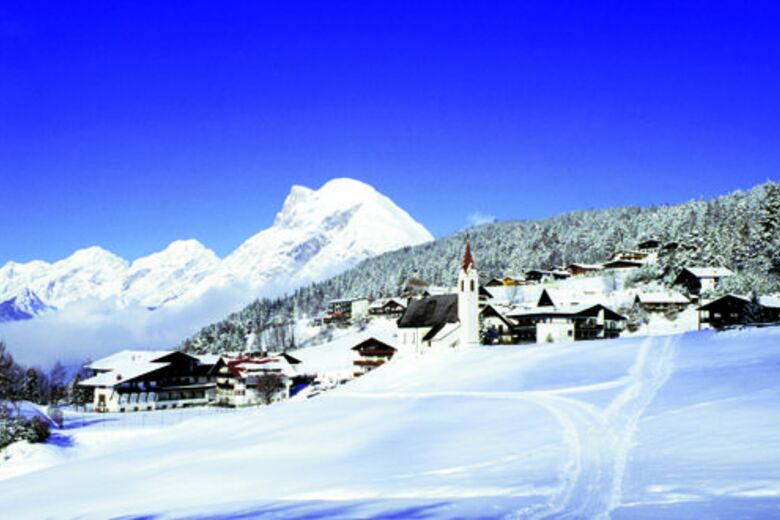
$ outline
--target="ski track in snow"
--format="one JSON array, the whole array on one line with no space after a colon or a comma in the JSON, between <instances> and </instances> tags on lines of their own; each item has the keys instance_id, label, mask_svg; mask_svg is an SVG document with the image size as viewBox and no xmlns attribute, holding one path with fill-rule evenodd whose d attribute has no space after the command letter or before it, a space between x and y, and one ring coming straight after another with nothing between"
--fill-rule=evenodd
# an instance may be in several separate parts
<instances>
[{"instance_id":1,"label":"ski track in snow","mask_svg":"<svg viewBox=\"0 0 780 520\"><path fill-rule=\"evenodd\" d=\"M456 397L470 397L494 399L516 399L539 405L548 411L562 427L565 442L569 450L569 462L562 468L560 490L545 503L527 507L513 514L510 518L520 520L563 519L608 519L612 510L620 505L624 477L638 424L644 412L672 373L676 338L670 337L649 337L642 343L627 376L614 382L591 386L597 387L624 386L623 391L603 410L595 406L564 395L576 394L588 389L570 388L544 391L510 392L469 391L461 392L436 391L432 392L356 394L346 392L339 397L349 398L377 399Z\"/></svg>"}]
</instances>

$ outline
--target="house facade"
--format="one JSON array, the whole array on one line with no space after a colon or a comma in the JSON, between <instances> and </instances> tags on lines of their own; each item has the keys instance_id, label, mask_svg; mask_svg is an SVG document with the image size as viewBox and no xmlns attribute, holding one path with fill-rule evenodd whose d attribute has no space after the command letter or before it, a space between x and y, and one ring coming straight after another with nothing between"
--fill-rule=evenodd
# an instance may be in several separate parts
<instances>
[{"instance_id":1,"label":"house facade","mask_svg":"<svg viewBox=\"0 0 780 520\"><path fill-rule=\"evenodd\" d=\"M200 357L177 351L134 351L126 350L89 364L85 367L93 372L93 376L78 383L94 389L93 407L96 412L130 412L166 409L205 405L215 400L215 379L211 373L215 361L209 356Z\"/></svg>"},{"instance_id":2,"label":"house facade","mask_svg":"<svg viewBox=\"0 0 780 520\"><path fill-rule=\"evenodd\" d=\"M665 292L663 293L636 293L634 300L634 304L648 312L655 312L682 311L690 304L690 300L682 294L675 292Z\"/></svg>"},{"instance_id":3,"label":"house facade","mask_svg":"<svg viewBox=\"0 0 780 520\"><path fill-rule=\"evenodd\" d=\"M355 352L357 358L353 361L354 369L353 377L359 377L381 366L392 359L398 350L389 344L374 337L371 337L361 342L351 349Z\"/></svg>"},{"instance_id":4,"label":"house facade","mask_svg":"<svg viewBox=\"0 0 780 520\"><path fill-rule=\"evenodd\" d=\"M700 295L708 291L714 290L720 280L733 275L732 271L726 268L720 267L689 267L683 269L677 277L674 283L682 286L686 288L691 295Z\"/></svg>"},{"instance_id":5,"label":"house facade","mask_svg":"<svg viewBox=\"0 0 780 520\"><path fill-rule=\"evenodd\" d=\"M748 296L729 294L700 307L700 318L702 323L706 323L717 329L738 325L772 323L780 322L780 298L762 296L755 301Z\"/></svg>"},{"instance_id":6,"label":"house facade","mask_svg":"<svg viewBox=\"0 0 780 520\"><path fill-rule=\"evenodd\" d=\"M507 317L515 324L514 333L517 342L532 342L541 343L578 340L613 338L618 338L624 327L627 318L600 304L584 304L580 305L554 307L550 306L513 311Z\"/></svg>"},{"instance_id":7,"label":"house facade","mask_svg":"<svg viewBox=\"0 0 780 520\"><path fill-rule=\"evenodd\" d=\"M644 265L643 262L635 260L617 259L606 262L603 265L604 269L632 269L641 267Z\"/></svg>"},{"instance_id":8,"label":"house facade","mask_svg":"<svg viewBox=\"0 0 780 520\"><path fill-rule=\"evenodd\" d=\"M407 301L401 298L391 298L386 300L382 300L369 307L368 312L370 316L378 316L398 318L403 314L407 306Z\"/></svg>"},{"instance_id":9,"label":"house facade","mask_svg":"<svg viewBox=\"0 0 780 520\"><path fill-rule=\"evenodd\" d=\"M597 272L603 270L603 265L599 264L594 264L572 263L567 266L566 271L573 276L577 276L593 272Z\"/></svg>"},{"instance_id":10,"label":"house facade","mask_svg":"<svg viewBox=\"0 0 780 520\"><path fill-rule=\"evenodd\" d=\"M268 404L289 398L292 384L297 372L295 367L300 361L288 355L243 354L236 356L222 356L213 368L213 373L216 379L216 397L215 401L218 406L233 407L253 406L263 404Z\"/></svg>"},{"instance_id":11,"label":"house facade","mask_svg":"<svg viewBox=\"0 0 780 520\"><path fill-rule=\"evenodd\" d=\"M329 301L327 314L323 320L326 323L336 323L343 322L347 323L356 320L364 319L368 315L369 309L369 303L368 299L362 298L356 299L344 299Z\"/></svg>"}]
</instances>

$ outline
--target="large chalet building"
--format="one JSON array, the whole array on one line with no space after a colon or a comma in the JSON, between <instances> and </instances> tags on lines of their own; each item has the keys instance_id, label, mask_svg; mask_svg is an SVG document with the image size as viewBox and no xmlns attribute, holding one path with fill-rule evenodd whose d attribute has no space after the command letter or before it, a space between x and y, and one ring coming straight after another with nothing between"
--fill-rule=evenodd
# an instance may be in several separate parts
<instances>
[{"instance_id":1,"label":"large chalet building","mask_svg":"<svg viewBox=\"0 0 780 520\"><path fill-rule=\"evenodd\" d=\"M125 350L91 363L85 367L93 372L92 377L81 381L80 385L94 388L94 410L98 412L125 412L167 409L203 405L213 401L216 391L216 383L212 370L216 361L215 356L196 356L178 351L143 351Z\"/></svg>"}]
</instances>

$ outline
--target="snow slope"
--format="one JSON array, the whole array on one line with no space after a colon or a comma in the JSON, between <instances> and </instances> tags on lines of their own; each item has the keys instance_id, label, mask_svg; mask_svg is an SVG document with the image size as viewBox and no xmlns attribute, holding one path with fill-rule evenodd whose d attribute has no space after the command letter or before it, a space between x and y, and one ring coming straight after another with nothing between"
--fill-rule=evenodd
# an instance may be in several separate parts
<instances>
[{"instance_id":1,"label":"snow slope","mask_svg":"<svg viewBox=\"0 0 780 520\"><path fill-rule=\"evenodd\" d=\"M74 420L55 446L12 446L9 459L0 464L0 496L14 497L4 511L17 518L253 518L265 515L276 518L697 518L772 518L780 511L780 328L714 334L709 331L680 335L547 345L465 348L419 358L397 359L366 376L316 398L227 413L197 411L94 417L83 426Z\"/></svg>"},{"instance_id":2,"label":"snow slope","mask_svg":"<svg viewBox=\"0 0 780 520\"><path fill-rule=\"evenodd\" d=\"M316 190L295 185L272 226L250 238L223 260L196 240L174 241L163 251L129 262L99 247L92 247L78 251L66 259L53 263L35 261L23 264L9 262L0 268L0 302L8 301L25 290L35 293L44 304L59 309L87 299L111 301L120 307L132 305L154 308L171 303L190 304L211 289L237 285L248 288L246 302L260 294L277 294L309 282L321 280L351 267L360 261L376 254L432 240L432 235L398 206L367 184L351 179L335 179Z\"/></svg>"}]
</instances>

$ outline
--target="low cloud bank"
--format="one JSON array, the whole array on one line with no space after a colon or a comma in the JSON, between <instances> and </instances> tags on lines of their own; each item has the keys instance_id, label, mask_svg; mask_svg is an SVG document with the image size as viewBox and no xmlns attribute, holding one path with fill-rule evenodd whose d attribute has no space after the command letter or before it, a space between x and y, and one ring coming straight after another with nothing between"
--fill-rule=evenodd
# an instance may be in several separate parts
<instances>
[{"instance_id":1,"label":"low cloud bank","mask_svg":"<svg viewBox=\"0 0 780 520\"><path fill-rule=\"evenodd\" d=\"M32 320L0 324L0 339L4 340L15 359L24 364L48 367L58 360L68 365L77 364L88 358L94 360L123 349L171 349L204 326L221 319L231 312L238 310L253 300L253 291L244 284L210 290L192 304L186 305L169 304L153 311L141 306L118 308L116 300L82 300L56 312L48 313Z\"/></svg>"}]
</instances>

